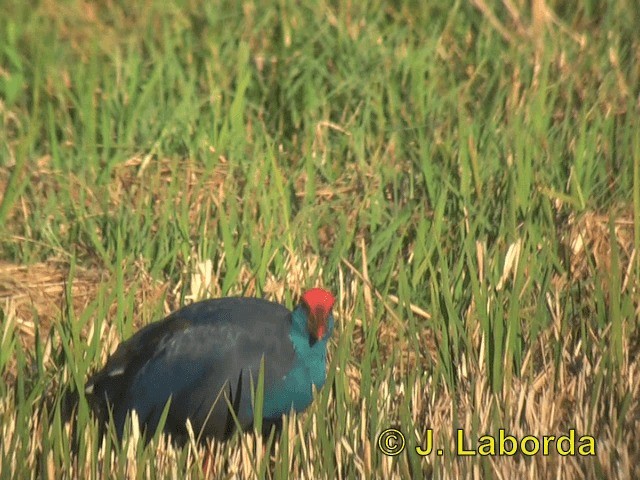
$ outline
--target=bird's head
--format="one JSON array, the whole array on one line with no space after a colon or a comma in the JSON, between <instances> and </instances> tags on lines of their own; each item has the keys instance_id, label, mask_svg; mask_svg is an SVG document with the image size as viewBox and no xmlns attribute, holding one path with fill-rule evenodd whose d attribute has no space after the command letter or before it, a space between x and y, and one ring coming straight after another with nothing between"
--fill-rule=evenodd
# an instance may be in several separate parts
<instances>
[{"instance_id":1,"label":"bird's head","mask_svg":"<svg viewBox=\"0 0 640 480\"><path fill-rule=\"evenodd\" d=\"M311 340L315 342L323 338L326 334L329 327L329 319L331 315L331 310L335 300L332 294L326 290L319 288L313 288L302 294L302 304L307 316L307 327L311 336Z\"/></svg>"}]
</instances>

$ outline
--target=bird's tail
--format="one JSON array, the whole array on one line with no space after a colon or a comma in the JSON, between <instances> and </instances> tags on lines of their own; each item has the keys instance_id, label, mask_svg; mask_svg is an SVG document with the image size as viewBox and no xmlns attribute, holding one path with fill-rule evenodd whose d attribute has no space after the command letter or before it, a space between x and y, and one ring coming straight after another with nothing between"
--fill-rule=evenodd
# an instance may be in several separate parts
<instances>
[{"instance_id":1,"label":"bird's tail","mask_svg":"<svg viewBox=\"0 0 640 480\"><path fill-rule=\"evenodd\" d=\"M77 452L80 436L77 431L78 425L78 413L80 402L80 394L73 386L67 386L62 393L60 403L60 412L62 421L66 424L70 424L70 434L72 441L73 450ZM109 418L108 407L105 399L93 394L85 393L85 397L89 407L91 415L96 419L99 426L99 439L105 434Z\"/></svg>"},{"instance_id":2,"label":"bird's tail","mask_svg":"<svg viewBox=\"0 0 640 480\"><path fill-rule=\"evenodd\" d=\"M62 419L64 423L69 423L75 421L79 402L79 395L76 389L71 387L67 387L63 390L60 403L60 410Z\"/></svg>"},{"instance_id":3,"label":"bird's tail","mask_svg":"<svg viewBox=\"0 0 640 480\"><path fill-rule=\"evenodd\" d=\"M75 454L77 454L79 450L79 436L77 430L77 415L79 403L79 393L73 388L67 385L62 392L60 402L60 411L61 419L65 425L70 425L70 429L71 451Z\"/></svg>"}]
</instances>

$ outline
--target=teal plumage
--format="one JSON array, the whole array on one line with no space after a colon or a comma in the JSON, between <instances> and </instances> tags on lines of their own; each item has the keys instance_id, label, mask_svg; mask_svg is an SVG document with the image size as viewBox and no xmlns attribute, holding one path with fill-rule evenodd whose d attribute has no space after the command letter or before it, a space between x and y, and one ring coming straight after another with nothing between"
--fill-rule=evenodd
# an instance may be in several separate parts
<instances>
[{"instance_id":1,"label":"teal plumage","mask_svg":"<svg viewBox=\"0 0 640 480\"><path fill-rule=\"evenodd\" d=\"M296 359L282 380L265 392L264 413L265 418L276 418L287 412L291 408L300 413L309 406L312 400L312 391L308 386L313 385L318 392L324 385L326 377L326 348L333 331L334 325L333 315L329 314L327 324L327 330L324 336L310 345L307 324L307 318L303 306L298 306L292 314L292 326L289 336L296 353Z\"/></svg>"},{"instance_id":2,"label":"teal plumage","mask_svg":"<svg viewBox=\"0 0 640 480\"><path fill-rule=\"evenodd\" d=\"M148 325L120 345L103 368L88 381L86 388L87 397L98 418L106 423L111 411L118 436L122 436L127 417L135 410L142 426L149 433L156 431L164 406L171 400L164 430L177 438L186 436L186 420L190 421L196 433L205 438L225 439L234 431L235 423L228 407L230 403L243 429L251 428L253 419L251 390L257 383L262 358L264 358L264 401L263 416L267 427L278 425L282 417L292 410L301 412L312 403L312 391L321 389L326 379L326 348L334 327L332 308L335 299L327 290L315 288L304 293L297 308L291 312L281 305L256 298L226 298L207 300L182 308L161 321Z\"/></svg>"}]
</instances>

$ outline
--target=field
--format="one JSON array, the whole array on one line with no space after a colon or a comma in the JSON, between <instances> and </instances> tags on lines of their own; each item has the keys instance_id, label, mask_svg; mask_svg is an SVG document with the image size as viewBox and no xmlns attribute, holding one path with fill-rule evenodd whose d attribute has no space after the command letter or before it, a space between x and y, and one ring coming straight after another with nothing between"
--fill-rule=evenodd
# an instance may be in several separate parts
<instances>
[{"instance_id":1,"label":"field","mask_svg":"<svg viewBox=\"0 0 640 480\"><path fill-rule=\"evenodd\" d=\"M319 1L249 1L0 0L0 478L350 478L640 479L640 37L635 0ZM229 443L175 448L159 435L145 448L134 426L121 446L109 435L103 439L82 400L75 431L60 418L65 389L80 388L120 342L142 326L195 299L228 295L264 296L292 307L304 289L320 284L336 294L336 331L330 345L327 383L306 413L289 419L279 439L237 434Z\"/></svg>"}]
</instances>

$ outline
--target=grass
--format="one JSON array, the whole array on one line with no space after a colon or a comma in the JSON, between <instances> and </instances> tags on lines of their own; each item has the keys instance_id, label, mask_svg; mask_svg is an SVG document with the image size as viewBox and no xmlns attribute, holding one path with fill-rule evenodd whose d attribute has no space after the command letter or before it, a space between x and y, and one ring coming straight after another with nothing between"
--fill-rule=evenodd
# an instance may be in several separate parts
<instances>
[{"instance_id":1,"label":"grass","mask_svg":"<svg viewBox=\"0 0 640 480\"><path fill-rule=\"evenodd\" d=\"M199 478L204 476L264 478L640 478L639 330L640 228L640 70L636 7L633 1L431 2L200 2L188 0L134 2L61 0L34 4L5 0L0 18L0 288L0 470L3 478ZM331 345L327 384L306 414L289 419L272 455L265 454L266 437L239 434L228 443L174 450L160 437L144 449L134 428L123 446L101 438L85 407L78 413L80 451L73 456L71 431L60 419L61 392L67 384L80 386L124 337L186 302L204 297L242 294L268 297L292 306L305 288L322 284L336 294L337 331ZM570 435L594 437L596 455L457 456L457 429L464 429L466 449L478 445L481 435ZM378 435L391 426L405 433L406 450L391 458L378 451ZM443 455L417 456L414 447L425 444L430 434Z\"/></svg>"}]
</instances>

